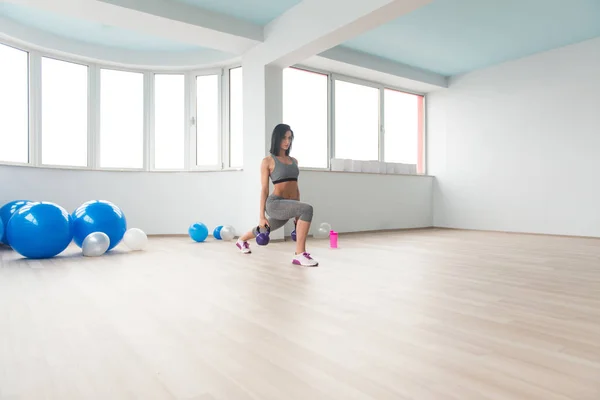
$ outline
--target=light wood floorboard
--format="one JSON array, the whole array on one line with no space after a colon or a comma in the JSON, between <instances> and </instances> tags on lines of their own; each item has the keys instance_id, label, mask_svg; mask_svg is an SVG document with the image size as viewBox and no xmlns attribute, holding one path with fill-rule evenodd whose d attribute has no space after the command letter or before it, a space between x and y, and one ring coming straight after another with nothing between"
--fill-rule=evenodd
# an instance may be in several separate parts
<instances>
[{"instance_id":1,"label":"light wood floorboard","mask_svg":"<svg viewBox=\"0 0 600 400\"><path fill-rule=\"evenodd\" d=\"M129 252L122 246L101 258L84 258L74 246L57 258L41 261L24 260L11 250L0 249L0 400L68 399L297 400L341 399L356 400L600 400L600 240L430 229L425 230L340 236L340 249L329 250L326 241L310 240L310 250L322 265L317 268L304 268L291 265L292 243L275 243L263 248L253 245L253 255L238 254L232 242L193 243L187 238L152 238L145 252Z\"/></svg>"}]
</instances>

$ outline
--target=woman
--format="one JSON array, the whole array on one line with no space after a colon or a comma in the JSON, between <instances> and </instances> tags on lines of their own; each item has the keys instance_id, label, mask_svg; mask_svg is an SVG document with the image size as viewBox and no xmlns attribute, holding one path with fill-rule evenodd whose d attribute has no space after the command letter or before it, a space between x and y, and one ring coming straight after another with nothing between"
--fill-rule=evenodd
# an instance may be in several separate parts
<instances>
[{"instance_id":1,"label":"woman","mask_svg":"<svg viewBox=\"0 0 600 400\"><path fill-rule=\"evenodd\" d=\"M248 240L258 235L260 227L264 233L268 227L272 233L286 224L289 219L295 218L296 226L296 251L291 263L303 266L317 266L318 264L305 249L306 239L313 216L313 207L309 204L300 202L300 194L297 181L299 174L298 161L294 158L289 156L294 136L290 126L285 124L279 124L274 128L271 141L270 156L265 157L261 164L261 182L262 188L260 206L259 225L240 237L236 244L242 253L247 254L251 253ZM274 187L273 193L269 196L269 177L273 183ZM265 217L265 210L269 217Z\"/></svg>"}]
</instances>

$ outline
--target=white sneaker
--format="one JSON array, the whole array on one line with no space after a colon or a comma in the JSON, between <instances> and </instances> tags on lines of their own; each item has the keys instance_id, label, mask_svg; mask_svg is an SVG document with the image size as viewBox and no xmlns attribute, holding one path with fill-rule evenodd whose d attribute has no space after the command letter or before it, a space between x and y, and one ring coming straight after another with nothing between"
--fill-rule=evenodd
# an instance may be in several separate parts
<instances>
[{"instance_id":1,"label":"white sneaker","mask_svg":"<svg viewBox=\"0 0 600 400\"><path fill-rule=\"evenodd\" d=\"M246 241L241 242L243 241L238 240L236 243L236 246L240 249L241 253L246 254L250 254L251 252L249 245L250 244Z\"/></svg>"},{"instance_id":2,"label":"white sneaker","mask_svg":"<svg viewBox=\"0 0 600 400\"><path fill-rule=\"evenodd\" d=\"M295 256L292 261L293 264L298 265L310 267L313 267L318 266L318 262L312 258L310 254L306 252L303 253Z\"/></svg>"}]
</instances>

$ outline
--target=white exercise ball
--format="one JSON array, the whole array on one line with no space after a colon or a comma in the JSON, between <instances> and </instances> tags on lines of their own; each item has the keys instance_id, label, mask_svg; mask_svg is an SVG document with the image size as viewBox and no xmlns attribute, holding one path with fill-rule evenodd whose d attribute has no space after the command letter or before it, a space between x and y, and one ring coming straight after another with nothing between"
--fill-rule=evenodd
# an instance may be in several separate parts
<instances>
[{"instance_id":1,"label":"white exercise ball","mask_svg":"<svg viewBox=\"0 0 600 400\"><path fill-rule=\"evenodd\" d=\"M232 240L235 236L235 231L233 227L228 225L224 225L226 226L223 226L220 232L220 235L223 241L228 241Z\"/></svg>"},{"instance_id":2,"label":"white exercise ball","mask_svg":"<svg viewBox=\"0 0 600 400\"><path fill-rule=\"evenodd\" d=\"M318 239L325 239L329 237L330 231L322 227L320 227L314 236Z\"/></svg>"},{"instance_id":3,"label":"white exercise ball","mask_svg":"<svg viewBox=\"0 0 600 400\"><path fill-rule=\"evenodd\" d=\"M325 230L327 233L328 234L332 229L331 225L329 223L325 222L324 222L320 224L320 228Z\"/></svg>"},{"instance_id":4,"label":"white exercise ball","mask_svg":"<svg viewBox=\"0 0 600 400\"><path fill-rule=\"evenodd\" d=\"M148 240L147 236L144 231L138 228L131 228L127 230L123 238L123 241L127 247L134 251L142 250L146 247Z\"/></svg>"},{"instance_id":5,"label":"white exercise ball","mask_svg":"<svg viewBox=\"0 0 600 400\"><path fill-rule=\"evenodd\" d=\"M110 244L110 240L107 234L103 232L93 232L86 237L82 243L82 251L84 256L91 257L97 257L103 255L108 249Z\"/></svg>"}]
</instances>

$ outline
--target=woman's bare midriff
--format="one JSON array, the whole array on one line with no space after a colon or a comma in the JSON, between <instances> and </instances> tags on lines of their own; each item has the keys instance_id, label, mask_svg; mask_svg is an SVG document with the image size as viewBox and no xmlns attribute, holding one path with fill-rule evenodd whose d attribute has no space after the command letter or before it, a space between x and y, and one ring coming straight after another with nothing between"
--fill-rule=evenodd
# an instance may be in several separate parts
<instances>
[{"instance_id":1,"label":"woman's bare midriff","mask_svg":"<svg viewBox=\"0 0 600 400\"><path fill-rule=\"evenodd\" d=\"M298 183L294 181L285 182L279 183L274 185L273 194L277 196L282 197L285 199L297 199L298 191Z\"/></svg>"}]
</instances>

